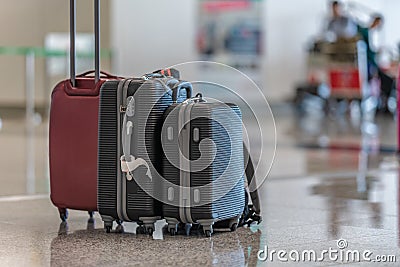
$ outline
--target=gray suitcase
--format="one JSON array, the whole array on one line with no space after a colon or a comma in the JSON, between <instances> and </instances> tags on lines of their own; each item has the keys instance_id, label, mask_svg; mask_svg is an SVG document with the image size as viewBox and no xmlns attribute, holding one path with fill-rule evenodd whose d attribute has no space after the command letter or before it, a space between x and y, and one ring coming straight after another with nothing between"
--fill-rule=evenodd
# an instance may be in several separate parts
<instances>
[{"instance_id":1,"label":"gray suitcase","mask_svg":"<svg viewBox=\"0 0 400 267\"><path fill-rule=\"evenodd\" d=\"M239 107L233 104L227 104L215 102L204 102L200 94L197 97L179 104L174 104L167 109L164 116L164 123L161 137L164 151L163 162L163 175L168 182L162 184L162 190L164 202L163 207L163 215L167 222L169 234L174 235L177 231L180 223L201 225L206 236L212 236L214 223L225 221L231 230L235 230L244 211L245 203L244 164L241 113Z\"/></svg>"},{"instance_id":2,"label":"gray suitcase","mask_svg":"<svg viewBox=\"0 0 400 267\"><path fill-rule=\"evenodd\" d=\"M151 74L139 78L116 81L107 81L100 89L98 157L98 210L103 220L106 230L110 233L114 221L120 224L124 221L130 221L139 223L138 232L151 234L154 230L154 222L162 217L161 203L152 196L159 187L158 177L161 170L161 143L160 139L163 115L164 111L175 101L181 101L191 96L191 85L187 82L180 81L174 78L156 74Z\"/></svg>"}]
</instances>

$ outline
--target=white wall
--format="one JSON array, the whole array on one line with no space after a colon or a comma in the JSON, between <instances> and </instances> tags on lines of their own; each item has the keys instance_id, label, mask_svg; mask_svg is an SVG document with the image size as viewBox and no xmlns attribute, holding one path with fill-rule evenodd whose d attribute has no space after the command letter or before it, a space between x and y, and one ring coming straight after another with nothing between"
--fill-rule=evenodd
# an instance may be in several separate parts
<instances>
[{"instance_id":1,"label":"white wall","mask_svg":"<svg viewBox=\"0 0 400 267\"><path fill-rule=\"evenodd\" d=\"M69 1L63 0L37 0L33 1L19 0L1 1L0 32L1 39L0 46L43 47L46 34L50 32L69 32ZM25 104L24 56L19 55L2 55L0 57L0 78L2 85L0 88L0 106L23 107ZM35 95L36 104L42 106L50 101L50 94L53 87L58 80L65 77L53 77L51 80L45 73L45 61L43 57L36 57L35 88L36 86ZM93 26L93 1L77 1L77 32L92 32ZM101 43L103 48L109 48L109 11L110 1L102 1L101 9L102 27ZM103 61L103 69L107 70L110 63Z\"/></svg>"},{"instance_id":2,"label":"white wall","mask_svg":"<svg viewBox=\"0 0 400 267\"><path fill-rule=\"evenodd\" d=\"M197 0L151 0L143 1L121 0L113 0L111 7L111 35L112 45L116 53L113 66L116 73L127 75L139 75L143 73L160 67L197 59L195 47ZM306 54L305 49L312 36L316 35L322 28L322 21L327 14L329 1L319 0L265 0L264 11L264 20L266 33L264 45L265 57L263 61L263 90L268 99L273 102L284 100L292 96L295 85L305 79L305 64ZM357 0L355 1L383 14L385 18L384 39L387 44L393 46L400 41L400 32L397 28L400 24L400 0Z\"/></svg>"},{"instance_id":3,"label":"white wall","mask_svg":"<svg viewBox=\"0 0 400 267\"><path fill-rule=\"evenodd\" d=\"M396 0L371 0L367 1L366 0L364 5L370 4L367 6L372 8L376 7L377 12L381 13L384 17L384 26L382 30L383 36L383 40L384 44L390 47L397 47L400 42L400 33L399 29L400 25L400 1ZM365 1L359 0L357 2L363 2Z\"/></svg>"},{"instance_id":4,"label":"white wall","mask_svg":"<svg viewBox=\"0 0 400 267\"><path fill-rule=\"evenodd\" d=\"M286 99L292 95L296 83L304 80L305 74L305 53L306 45L309 41L312 35L316 35L321 29L320 21L324 18L326 6L326 1L304 0L299 1L281 0L267 0L266 11L266 64L265 68L266 78L265 82L266 86L265 92L268 98L273 101Z\"/></svg>"},{"instance_id":5,"label":"white wall","mask_svg":"<svg viewBox=\"0 0 400 267\"><path fill-rule=\"evenodd\" d=\"M114 62L113 66L116 73L123 75L140 75L152 70L158 68L196 59L195 42L195 27L196 19L195 0L168 0L170 1L158 0L135 1L129 0L113 0L111 10L111 35L112 45L115 51Z\"/></svg>"}]
</instances>

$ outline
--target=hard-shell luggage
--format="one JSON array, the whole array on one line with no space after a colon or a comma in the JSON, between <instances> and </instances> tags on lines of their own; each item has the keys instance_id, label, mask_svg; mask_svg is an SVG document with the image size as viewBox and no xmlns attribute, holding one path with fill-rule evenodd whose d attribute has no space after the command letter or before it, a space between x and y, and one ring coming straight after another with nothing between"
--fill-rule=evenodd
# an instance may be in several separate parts
<instances>
[{"instance_id":1,"label":"hard-shell luggage","mask_svg":"<svg viewBox=\"0 0 400 267\"><path fill-rule=\"evenodd\" d=\"M60 217L64 222L67 218L67 208L89 211L91 216L97 209L97 146L99 89L106 80L119 78L99 71L99 40L100 36L99 23L99 0L95 0L95 65L94 78L92 72L87 72L81 75L75 76L75 0L70 0L70 35L71 47L70 55L71 77L57 84L52 93L51 102L49 133L49 151L51 198L54 205L59 209Z\"/></svg>"},{"instance_id":2,"label":"hard-shell luggage","mask_svg":"<svg viewBox=\"0 0 400 267\"><path fill-rule=\"evenodd\" d=\"M174 104L165 111L162 134L162 140L164 151L163 162L163 176L170 183L163 183L162 192L164 196L163 214L168 224L168 231L174 235L180 222L188 224L200 224L206 236L212 236L214 223L224 221L228 222L228 227L235 230L244 211L245 203L244 164L241 112L237 105L217 102L205 102L199 93L197 97L178 104Z\"/></svg>"},{"instance_id":3,"label":"hard-shell luggage","mask_svg":"<svg viewBox=\"0 0 400 267\"><path fill-rule=\"evenodd\" d=\"M123 221L136 221L140 226L137 231L141 233L146 232L150 234L154 231L154 222L162 217L161 204L154 196L159 188L159 180L161 169L161 157L162 151L160 138L164 111L174 102L179 102L191 96L191 87L190 83L179 80L171 76L164 76L160 72L147 75L141 78L105 82L100 91L98 157L98 209L108 233L112 230L113 220L120 224Z\"/></svg>"}]
</instances>

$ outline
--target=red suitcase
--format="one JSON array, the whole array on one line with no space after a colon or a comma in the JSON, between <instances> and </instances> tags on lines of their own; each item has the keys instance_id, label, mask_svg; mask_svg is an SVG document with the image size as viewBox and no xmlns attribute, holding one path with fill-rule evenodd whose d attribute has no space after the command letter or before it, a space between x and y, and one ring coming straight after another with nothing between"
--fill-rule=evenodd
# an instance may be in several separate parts
<instances>
[{"instance_id":1,"label":"red suitcase","mask_svg":"<svg viewBox=\"0 0 400 267\"><path fill-rule=\"evenodd\" d=\"M99 63L100 55L99 39L100 35L99 0L95 0L95 66L94 77L90 76L91 71L75 77L75 24L76 6L75 0L70 0L70 40L71 44L70 65L71 78L60 82L53 90L51 98L51 103L49 133L49 145L51 200L59 210L60 217L64 222L68 217L67 208L88 211L91 217L97 209L97 153L99 93L101 85L108 79L118 79L118 77L102 73L100 78Z\"/></svg>"}]
</instances>

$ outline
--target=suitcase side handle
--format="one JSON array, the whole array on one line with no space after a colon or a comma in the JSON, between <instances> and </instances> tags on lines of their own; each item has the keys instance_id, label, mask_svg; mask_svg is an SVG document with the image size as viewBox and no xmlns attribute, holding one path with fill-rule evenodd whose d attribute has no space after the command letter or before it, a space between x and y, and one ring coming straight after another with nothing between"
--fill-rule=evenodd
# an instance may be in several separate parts
<instances>
[{"instance_id":1,"label":"suitcase side handle","mask_svg":"<svg viewBox=\"0 0 400 267\"><path fill-rule=\"evenodd\" d=\"M72 87L76 87L76 62L75 57L76 51L75 47L76 27L76 0L70 0L70 78ZM94 24L95 46L95 63L94 61L95 69L95 84L97 84L100 79L100 0L94 0Z\"/></svg>"},{"instance_id":2,"label":"suitcase side handle","mask_svg":"<svg viewBox=\"0 0 400 267\"><path fill-rule=\"evenodd\" d=\"M173 103L177 103L178 97L179 94L182 89L186 90L186 95L187 99L190 99L192 95L193 88L191 83L186 81L183 81L179 83L172 88L172 97Z\"/></svg>"}]
</instances>

